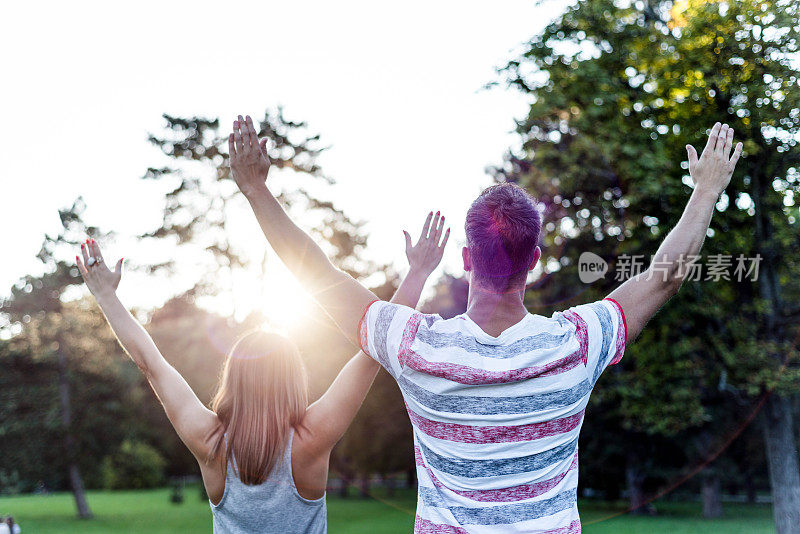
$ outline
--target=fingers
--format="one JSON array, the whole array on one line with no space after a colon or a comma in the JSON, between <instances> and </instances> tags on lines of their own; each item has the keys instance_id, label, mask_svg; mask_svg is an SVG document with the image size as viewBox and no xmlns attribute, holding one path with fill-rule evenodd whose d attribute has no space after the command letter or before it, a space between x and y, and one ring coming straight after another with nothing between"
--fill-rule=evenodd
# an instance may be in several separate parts
<instances>
[{"instance_id":1,"label":"fingers","mask_svg":"<svg viewBox=\"0 0 800 534\"><path fill-rule=\"evenodd\" d=\"M428 240L434 243L439 243L436 239L437 229L439 225L440 217L440 213L441 212L437 211L432 221L428 235Z\"/></svg>"},{"instance_id":2,"label":"fingers","mask_svg":"<svg viewBox=\"0 0 800 534\"><path fill-rule=\"evenodd\" d=\"M720 122L715 123L710 132L708 140L706 145L704 149L704 153L707 150L714 150L717 140L721 126Z\"/></svg>"},{"instance_id":3,"label":"fingers","mask_svg":"<svg viewBox=\"0 0 800 534\"><path fill-rule=\"evenodd\" d=\"M403 230L405 241L406 255L410 252L413 247L411 237L409 233L407 231Z\"/></svg>"},{"instance_id":4,"label":"fingers","mask_svg":"<svg viewBox=\"0 0 800 534\"><path fill-rule=\"evenodd\" d=\"M729 166L732 172L735 167L742 152L743 148L743 143L737 143L732 156L729 162Z\"/></svg>"},{"instance_id":5,"label":"fingers","mask_svg":"<svg viewBox=\"0 0 800 534\"><path fill-rule=\"evenodd\" d=\"M123 264L124 258L120 258L116 264L114 270L114 272L121 275L122 271Z\"/></svg>"},{"instance_id":6,"label":"fingers","mask_svg":"<svg viewBox=\"0 0 800 534\"><path fill-rule=\"evenodd\" d=\"M245 118L240 115L238 117L238 121L242 139L243 153L249 153L252 148L252 143L250 135L250 130L246 122Z\"/></svg>"},{"instance_id":7,"label":"fingers","mask_svg":"<svg viewBox=\"0 0 800 534\"><path fill-rule=\"evenodd\" d=\"M102 257L99 246L95 240L91 239L92 240L87 240L88 246L91 252L91 256L92 254L98 262L102 261Z\"/></svg>"},{"instance_id":8,"label":"fingers","mask_svg":"<svg viewBox=\"0 0 800 534\"><path fill-rule=\"evenodd\" d=\"M251 142L249 129L244 118L240 114L238 117L238 123L242 139L242 151L246 154L250 152L252 143Z\"/></svg>"},{"instance_id":9,"label":"fingers","mask_svg":"<svg viewBox=\"0 0 800 534\"><path fill-rule=\"evenodd\" d=\"M725 159L729 159L731 152L732 144L733 146L734 131L732 127L728 127L727 134L726 136L723 150L723 154Z\"/></svg>"},{"instance_id":10,"label":"fingers","mask_svg":"<svg viewBox=\"0 0 800 534\"><path fill-rule=\"evenodd\" d=\"M89 253L87 249L86 243L82 243L81 246L81 252L83 257L83 261L85 265L88 265L89 261Z\"/></svg>"},{"instance_id":11,"label":"fingers","mask_svg":"<svg viewBox=\"0 0 800 534\"><path fill-rule=\"evenodd\" d=\"M692 145L686 145L686 149L688 154L688 161L689 169L690 173L693 173L695 167L698 161L698 156L696 151Z\"/></svg>"},{"instance_id":12,"label":"fingers","mask_svg":"<svg viewBox=\"0 0 800 534\"><path fill-rule=\"evenodd\" d=\"M81 275L85 278L88 272L84 264L84 263L80 258L80 257L76 255L76 264Z\"/></svg>"},{"instance_id":13,"label":"fingers","mask_svg":"<svg viewBox=\"0 0 800 534\"><path fill-rule=\"evenodd\" d=\"M236 156L236 153L234 141L234 135L235 134L231 133L228 138L229 156L229 157L233 158L232 157Z\"/></svg>"},{"instance_id":14,"label":"fingers","mask_svg":"<svg viewBox=\"0 0 800 534\"><path fill-rule=\"evenodd\" d=\"M428 236L431 220L433 216L433 212L429 212L429 213L422 228L422 229L419 240L421 241L427 238Z\"/></svg>"},{"instance_id":15,"label":"fingers","mask_svg":"<svg viewBox=\"0 0 800 534\"><path fill-rule=\"evenodd\" d=\"M234 136L235 146L237 153L242 152L244 150L243 146L243 142L241 130L239 120L235 121L234 122L233 134Z\"/></svg>"},{"instance_id":16,"label":"fingers","mask_svg":"<svg viewBox=\"0 0 800 534\"><path fill-rule=\"evenodd\" d=\"M246 117L246 123L249 140L251 149L255 150L259 145L258 137L251 117L248 114Z\"/></svg>"},{"instance_id":17,"label":"fingers","mask_svg":"<svg viewBox=\"0 0 800 534\"><path fill-rule=\"evenodd\" d=\"M727 139L729 128L728 124L723 124L720 130L715 148L717 155L722 156L724 152L725 145L727 141Z\"/></svg>"},{"instance_id":18,"label":"fingers","mask_svg":"<svg viewBox=\"0 0 800 534\"><path fill-rule=\"evenodd\" d=\"M435 227L435 232L433 236L433 245L438 246L444 227L444 222L445 218L443 215L438 221ZM439 213L437 212L437 218Z\"/></svg>"},{"instance_id":19,"label":"fingers","mask_svg":"<svg viewBox=\"0 0 800 534\"><path fill-rule=\"evenodd\" d=\"M450 228L448 228L444 235L444 237L440 246L439 245L439 249L443 251L449 238L450 232Z\"/></svg>"},{"instance_id":20,"label":"fingers","mask_svg":"<svg viewBox=\"0 0 800 534\"><path fill-rule=\"evenodd\" d=\"M267 145L268 139L265 138L260 141L259 144L262 153L265 157L269 157L267 155Z\"/></svg>"}]
</instances>

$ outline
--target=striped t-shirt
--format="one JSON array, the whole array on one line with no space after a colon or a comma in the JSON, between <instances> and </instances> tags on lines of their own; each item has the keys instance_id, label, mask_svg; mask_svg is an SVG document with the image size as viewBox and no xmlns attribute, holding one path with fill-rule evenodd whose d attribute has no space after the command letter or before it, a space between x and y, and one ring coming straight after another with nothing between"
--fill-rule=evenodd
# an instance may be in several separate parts
<instances>
[{"instance_id":1,"label":"striped t-shirt","mask_svg":"<svg viewBox=\"0 0 800 534\"><path fill-rule=\"evenodd\" d=\"M569 534L581 531L577 505L578 459L578 437L591 390L604 368L621 360L627 332L621 306L610 298L556 313L550 318L530 314L497 337L489 336L465 314L447 320L383 301L373 302L366 311L359 330L362 349L386 368L400 386L412 424L419 486L415 533L493 533L526 532Z\"/></svg>"}]
</instances>

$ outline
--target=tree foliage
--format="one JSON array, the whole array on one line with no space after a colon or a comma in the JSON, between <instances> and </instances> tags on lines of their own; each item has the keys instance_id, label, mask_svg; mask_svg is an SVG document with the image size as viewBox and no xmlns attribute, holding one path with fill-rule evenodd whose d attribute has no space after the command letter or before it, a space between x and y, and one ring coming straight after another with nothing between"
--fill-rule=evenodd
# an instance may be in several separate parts
<instances>
[{"instance_id":1,"label":"tree foliage","mask_svg":"<svg viewBox=\"0 0 800 534\"><path fill-rule=\"evenodd\" d=\"M512 152L494 173L497 180L516 181L531 190L546 208L545 276L527 296L531 306L546 310L604 297L615 284L615 262L621 255L649 257L681 214L691 189L684 161L686 143L702 148L707 128L717 121L730 123L745 146L745 156L719 204L703 251L706 259L715 254L762 258L759 279L686 282L681 292L647 327L637 343L628 347L623 365L601 381L592 402L614 426L639 435L691 440L689 463L702 462L744 422L766 392L783 393L795 390L800 382L792 308L784 303L797 302L798 263L780 260L795 255L797 250L798 136L800 129L800 90L797 78L799 12L797 3L787 0L719 2L701 0L661 1L594 0L578 2L526 44L524 52L502 71L508 83L532 98L528 114L517 123L523 149ZM590 287L577 281L577 259L582 251L592 251L611 263L610 274Z\"/></svg>"}]
</instances>

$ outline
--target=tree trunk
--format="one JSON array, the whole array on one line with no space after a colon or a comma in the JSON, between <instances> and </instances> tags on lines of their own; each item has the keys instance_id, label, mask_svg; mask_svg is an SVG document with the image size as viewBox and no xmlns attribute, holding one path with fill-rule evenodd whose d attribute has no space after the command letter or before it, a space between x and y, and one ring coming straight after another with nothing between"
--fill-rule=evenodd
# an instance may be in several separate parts
<instances>
[{"instance_id":1,"label":"tree trunk","mask_svg":"<svg viewBox=\"0 0 800 534\"><path fill-rule=\"evenodd\" d=\"M645 476L635 459L629 458L626 467L626 481L630 510L631 514L641 514L645 512L645 502L643 485Z\"/></svg>"},{"instance_id":2,"label":"tree trunk","mask_svg":"<svg viewBox=\"0 0 800 534\"><path fill-rule=\"evenodd\" d=\"M86 499L84 486L77 462L75 438L72 432L70 396L66 355L63 351L59 342L59 348L57 352L59 379L59 395L62 426L64 430L64 444L65 452L68 462L69 479L77 510L77 514L80 519L91 519L93 515Z\"/></svg>"},{"instance_id":3,"label":"tree trunk","mask_svg":"<svg viewBox=\"0 0 800 534\"><path fill-rule=\"evenodd\" d=\"M800 473L796 440L794 433L792 407L790 401L772 391L762 409L763 430L773 504L773 512L777 534L800 533ZM759 293L769 306L764 318L764 340L783 344L788 338L781 320L783 310L780 279L775 265L782 259L779 255L779 245L776 241L769 208L765 204L771 180L768 166L756 159L750 163L753 197L756 210L754 236L758 245L756 250L762 258L758 280ZM783 364L787 363L785 354L775 353L774 357Z\"/></svg>"},{"instance_id":4,"label":"tree trunk","mask_svg":"<svg viewBox=\"0 0 800 534\"><path fill-rule=\"evenodd\" d=\"M792 407L790 401L783 397L773 394L767 400L762 411L762 423L773 503L773 510L776 532L778 534L800 533L800 468L798 464L797 445L793 431Z\"/></svg>"},{"instance_id":5,"label":"tree trunk","mask_svg":"<svg viewBox=\"0 0 800 534\"><path fill-rule=\"evenodd\" d=\"M719 474L712 468L706 470L702 477L702 489L703 511L703 517L709 519L718 518L723 515L721 496L721 484Z\"/></svg>"}]
</instances>

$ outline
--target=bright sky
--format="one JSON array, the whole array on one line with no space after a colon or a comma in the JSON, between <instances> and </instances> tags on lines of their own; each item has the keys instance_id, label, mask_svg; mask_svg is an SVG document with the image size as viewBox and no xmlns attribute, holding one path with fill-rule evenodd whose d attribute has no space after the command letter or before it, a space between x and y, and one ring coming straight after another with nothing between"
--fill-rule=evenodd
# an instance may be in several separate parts
<instances>
[{"instance_id":1,"label":"bright sky","mask_svg":"<svg viewBox=\"0 0 800 534\"><path fill-rule=\"evenodd\" d=\"M414 1L400 3L313 1L240 3L171 1L124 3L15 2L5 6L0 26L4 78L2 104L6 127L0 129L0 164L2 184L0 291L39 266L35 257L44 233L59 230L57 211L82 194L88 204L86 221L129 237L155 228L160 221L163 189L139 180L145 169L162 161L157 150L146 142L148 132L161 132L161 114L219 116L226 129L237 113L260 115L265 108L283 104L289 118L306 120L331 148L319 162L338 183L324 194L356 220L367 220L372 258L405 267L401 225L416 233L427 211L441 209L454 229L444 267L459 271L465 209L478 192L491 183L484 167L501 162L504 151L515 142L513 120L525 112L525 98L510 89L480 90L520 45L563 9L563 1L504 0L496 2ZM132 298L163 300L166 290L126 289ZM130 255L124 250L110 250L108 256Z\"/></svg>"}]
</instances>

